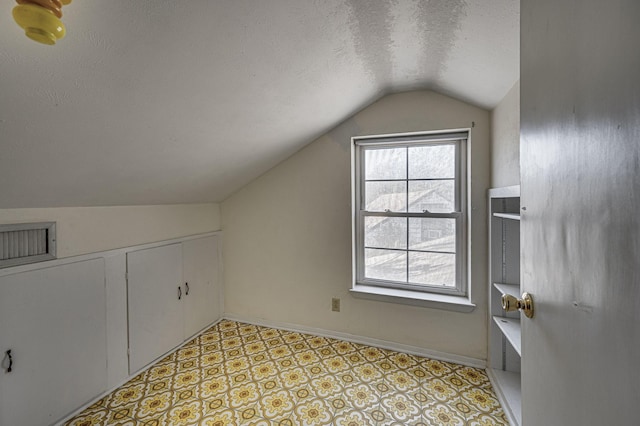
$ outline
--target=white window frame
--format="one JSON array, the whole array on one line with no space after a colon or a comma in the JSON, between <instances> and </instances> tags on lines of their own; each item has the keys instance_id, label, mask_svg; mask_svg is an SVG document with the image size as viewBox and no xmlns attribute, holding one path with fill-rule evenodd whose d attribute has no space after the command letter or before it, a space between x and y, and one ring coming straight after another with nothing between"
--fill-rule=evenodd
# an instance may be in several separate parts
<instances>
[{"instance_id":1,"label":"white window frame","mask_svg":"<svg viewBox=\"0 0 640 426\"><path fill-rule=\"evenodd\" d=\"M457 299L469 296L468 279L468 242L467 235L468 213L468 160L467 162L469 133L468 129L430 132L422 132L352 137L352 155L353 159L352 176L353 230L353 248L354 266L352 291L361 292L370 292L378 295L397 296L404 298L412 298L411 294L418 294L417 299L425 299L431 294L448 303L459 303L445 300L450 295ZM372 279L364 277L364 222L366 216L455 218L456 222L456 287L419 285L403 282ZM364 150L371 147L384 148L407 146L434 145L437 144L456 144L456 173L455 180L456 202L455 211L450 213L410 212L368 212L364 210ZM469 300L462 304L469 305Z\"/></svg>"}]
</instances>

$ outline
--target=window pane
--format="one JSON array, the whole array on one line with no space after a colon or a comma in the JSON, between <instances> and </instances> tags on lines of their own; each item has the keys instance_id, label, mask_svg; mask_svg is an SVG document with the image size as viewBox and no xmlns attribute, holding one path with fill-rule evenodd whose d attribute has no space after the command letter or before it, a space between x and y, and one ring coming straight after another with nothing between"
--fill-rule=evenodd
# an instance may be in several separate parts
<instances>
[{"instance_id":1,"label":"window pane","mask_svg":"<svg viewBox=\"0 0 640 426\"><path fill-rule=\"evenodd\" d=\"M401 218L377 217L365 217L365 224L364 243L365 247L389 248L402 249L406 249L407 235L407 218Z\"/></svg>"},{"instance_id":2,"label":"window pane","mask_svg":"<svg viewBox=\"0 0 640 426\"><path fill-rule=\"evenodd\" d=\"M406 190L406 182L367 182L365 185L365 210L381 212L387 210L395 212L406 212L407 197Z\"/></svg>"},{"instance_id":3,"label":"window pane","mask_svg":"<svg viewBox=\"0 0 640 426\"><path fill-rule=\"evenodd\" d=\"M420 250L446 252L456 253L456 238L455 240L456 223L456 219L424 218L409 218L409 249L414 250Z\"/></svg>"},{"instance_id":4,"label":"window pane","mask_svg":"<svg viewBox=\"0 0 640 426\"><path fill-rule=\"evenodd\" d=\"M415 284L420 284L451 287L455 288L455 254L437 253L409 252L409 282Z\"/></svg>"},{"instance_id":5,"label":"window pane","mask_svg":"<svg viewBox=\"0 0 640 426\"><path fill-rule=\"evenodd\" d=\"M408 148L409 179L455 178L455 145L433 145L431 146L421 146Z\"/></svg>"},{"instance_id":6,"label":"window pane","mask_svg":"<svg viewBox=\"0 0 640 426\"><path fill-rule=\"evenodd\" d=\"M365 149L365 180L407 179L406 164L406 148L402 148L370 149Z\"/></svg>"},{"instance_id":7,"label":"window pane","mask_svg":"<svg viewBox=\"0 0 640 426\"><path fill-rule=\"evenodd\" d=\"M423 212L425 209L432 213L449 213L455 211L455 182L452 180L445 180L441 181L409 181L409 212Z\"/></svg>"},{"instance_id":8,"label":"window pane","mask_svg":"<svg viewBox=\"0 0 640 426\"><path fill-rule=\"evenodd\" d=\"M406 271L407 253L403 251L397 251L370 249L365 249L365 269L364 274L366 278L374 279L398 281L402 281L406 282Z\"/></svg>"}]
</instances>

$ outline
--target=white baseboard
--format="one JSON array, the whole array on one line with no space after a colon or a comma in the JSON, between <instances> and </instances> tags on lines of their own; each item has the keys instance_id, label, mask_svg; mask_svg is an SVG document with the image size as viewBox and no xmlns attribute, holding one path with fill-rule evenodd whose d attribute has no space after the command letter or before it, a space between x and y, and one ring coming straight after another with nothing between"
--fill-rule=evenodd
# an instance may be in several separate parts
<instances>
[{"instance_id":1,"label":"white baseboard","mask_svg":"<svg viewBox=\"0 0 640 426\"><path fill-rule=\"evenodd\" d=\"M367 337L329 330L276 321L273 321L230 313L224 313L223 318L228 320L246 323L296 332L343 340L351 342L415 355L438 360L455 363L477 368L486 369L486 361L479 359L437 351L429 350L424 348L408 345Z\"/></svg>"}]
</instances>

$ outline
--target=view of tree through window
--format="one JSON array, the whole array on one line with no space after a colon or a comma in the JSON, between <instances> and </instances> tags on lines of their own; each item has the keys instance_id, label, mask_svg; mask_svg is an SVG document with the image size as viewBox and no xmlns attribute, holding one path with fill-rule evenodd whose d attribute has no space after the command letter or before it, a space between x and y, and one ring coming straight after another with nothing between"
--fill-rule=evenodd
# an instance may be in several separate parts
<instances>
[{"instance_id":1,"label":"view of tree through window","mask_svg":"<svg viewBox=\"0 0 640 426\"><path fill-rule=\"evenodd\" d=\"M457 263L459 228L462 222L459 178L460 141L396 144L372 144L359 147L361 167L360 178L361 203L360 208L360 226L363 243L360 256L363 265L361 278L417 286L433 286L455 289L460 271Z\"/></svg>"}]
</instances>

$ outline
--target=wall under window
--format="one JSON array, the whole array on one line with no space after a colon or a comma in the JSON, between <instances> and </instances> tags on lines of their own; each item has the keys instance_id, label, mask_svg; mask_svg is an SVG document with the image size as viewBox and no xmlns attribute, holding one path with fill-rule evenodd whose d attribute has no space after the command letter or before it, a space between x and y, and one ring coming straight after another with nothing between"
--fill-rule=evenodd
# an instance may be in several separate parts
<instances>
[{"instance_id":1,"label":"wall under window","mask_svg":"<svg viewBox=\"0 0 640 426\"><path fill-rule=\"evenodd\" d=\"M224 232L225 312L250 318L289 323L380 339L480 359L486 359L487 236L486 201L490 178L489 119L488 111L430 91L417 91L387 96L364 109L228 198L221 204L222 226ZM349 292L352 277L351 236L350 138L355 135L396 133L473 127L471 134L471 202L469 208L471 224L471 298L478 306L472 313L463 313L354 298ZM331 312L331 297L341 298L341 313Z\"/></svg>"}]
</instances>

